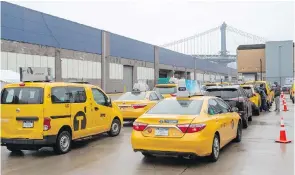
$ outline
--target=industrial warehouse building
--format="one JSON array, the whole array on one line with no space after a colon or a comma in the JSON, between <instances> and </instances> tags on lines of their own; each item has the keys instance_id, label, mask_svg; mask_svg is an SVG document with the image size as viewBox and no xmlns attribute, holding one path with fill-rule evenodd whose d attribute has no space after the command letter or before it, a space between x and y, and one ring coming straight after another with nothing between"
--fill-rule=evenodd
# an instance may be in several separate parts
<instances>
[{"instance_id":1,"label":"industrial warehouse building","mask_svg":"<svg viewBox=\"0 0 295 175\"><path fill-rule=\"evenodd\" d=\"M289 80L294 80L295 74L295 55L294 42L291 40L287 41L270 41L265 44L245 45L240 45L237 49L237 65L239 76L240 77L242 76L245 81L250 80L262 80L260 79L266 80L270 82L278 82L283 85L293 83Z\"/></svg>"},{"instance_id":2,"label":"industrial warehouse building","mask_svg":"<svg viewBox=\"0 0 295 175\"><path fill-rule=\"evenodd\" d=\"M102 87L107 93L117 92L130 91L134 82L138 80L147 80L150 87L153 87L159 77L171 77L174 73L182 77L204 81L219 81L222 79L227 81L238 74L236 70L226 67L204 60L199 59L159 47L105 31L80 24L29 9L6 2L1 2L1 70L9 70L18 72L20 67L48 67L52 68L55 81L86 81Z\"/></svg>"}]
</instances>

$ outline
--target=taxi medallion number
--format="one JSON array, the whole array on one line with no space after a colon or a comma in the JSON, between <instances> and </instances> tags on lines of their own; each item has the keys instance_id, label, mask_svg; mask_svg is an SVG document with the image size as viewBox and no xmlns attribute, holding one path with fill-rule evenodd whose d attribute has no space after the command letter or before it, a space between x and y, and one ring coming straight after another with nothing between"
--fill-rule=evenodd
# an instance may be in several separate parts
<instances>
[{"instance_id":1,"label":"taxi medallion number","mask_svg":"<svg viewBox=\"0 0 295 175\"><path fill-rule=\"evenodd\" d=\"M168 136L168 128L156 128L155 133L156 136Z\"/></svg>"},{"instance_id":2,"label":"taxi medallion number","mask_svg":"<svg viewBox=\"0 0 295 175\"><path fill-rule=\"evenodd\" d=\"M34 124L33 121L23 121L23 128L33 128Z\"/></svg>"}]
</instances>

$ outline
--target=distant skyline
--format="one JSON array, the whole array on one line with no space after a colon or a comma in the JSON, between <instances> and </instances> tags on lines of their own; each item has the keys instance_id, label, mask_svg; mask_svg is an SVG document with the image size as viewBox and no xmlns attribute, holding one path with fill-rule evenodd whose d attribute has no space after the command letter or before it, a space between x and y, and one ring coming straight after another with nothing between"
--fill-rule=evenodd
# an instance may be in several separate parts
<instances>
[{"instance_id":1,"label":"distant skyline","mask_svg":"<svg viewBox=\"0 0 295 175\"><path fill-rule=\"evenodd\" d=\"M221 25L224 21L228 24L246 32L267 38L269 40L294 40L295 23L294 12L294 1L284 2L207 2L185 1L178 1L120 1L116 2L112 1L91 1L87 2L81 1L68 2L48 1L35 2L15 1L9 1L12 3L36 10L79 23L104 30L156 45L160 45L205 31L214 27Z\"/></svg>"}]
</instances>

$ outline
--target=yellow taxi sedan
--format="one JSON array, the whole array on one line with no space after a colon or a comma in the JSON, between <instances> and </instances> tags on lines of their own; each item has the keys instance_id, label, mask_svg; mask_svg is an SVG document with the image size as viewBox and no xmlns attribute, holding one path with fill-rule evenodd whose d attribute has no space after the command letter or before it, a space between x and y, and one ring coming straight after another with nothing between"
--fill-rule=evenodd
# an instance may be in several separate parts
<instances>
[{"instance_id":1,"label":"yellow taxi sedan","mask_svg":"<svg viewBox=\"0 0 295 175\"><path fill-rule=\"evenodd\" d=\"M165 155L178 156L188 158L192 158L196 156L208 156L211 161L218 161L220 149L233 140L239 142L241 141L242 133L242 125L240 115L236 112L238 108L232 108L225 102L221 99L216 97L202 96L192 96L194 97L180 98L168 98L161 101L152 108L146 113L138 118L133 124L133 129L131 137L132 148L136 152L140 152L147 157L158 155Z\"/></svg>"},{"instance_id":2,"label":"yellow taxi sedan","mask_svg":"<svg viewBox=\"0 0 295 175\"><path fill-rule=\"evenodd\" d=\"M154 89L157 92L163 96L164 98L175 97L177 92L177 84L157 84Z\"/></svg>"},{"instance_id":3,"label":"yellow taxi sedan","mask_svg":"<svg viewBox=\"0 0 295 175\"><path fill-rule=\"evenodd\" d=\"M118 99L113 102L119 107L119 108L123 116L123 120L126 121L133 121L147 111L161 100L163 99L163 96L158 93L154 91L134 91L132 92L128 92L119 97Z\"/></svg>"}]
</instances>

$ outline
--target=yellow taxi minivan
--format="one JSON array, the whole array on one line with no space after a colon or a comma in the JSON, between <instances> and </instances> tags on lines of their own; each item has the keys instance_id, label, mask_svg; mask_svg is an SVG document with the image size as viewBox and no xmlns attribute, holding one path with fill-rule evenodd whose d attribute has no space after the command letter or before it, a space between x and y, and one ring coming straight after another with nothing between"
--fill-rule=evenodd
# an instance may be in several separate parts
<instances>
[{"instance_id":1,"label":"yellow taxi minivan","mask_svg":"<svg viewBox=\"0 0 295 175\"><path fill-rule=\"evenodd\" d=\"M255 115L259 116L260 114L260 109L262 101L261 102L261 97L259 93L255 91L255 87L252 85L241 85L242 87L246 92L249 96L249 99L252 103L252 110Z\"/></svg>"},{"instance_id":2,"label":"yellow taxi minivan","mask_svg":"<svg viewBox=\"0 0 295 175\"><path fill-rule=\"evenodd\" d=\"M269 106L271 106L274 100L274 91L272 91L270 84L266 81L249 81L243 84L249 85L250 84L255 86L256 87L261 85L259 84L264 84L262 85L266 88L267 98L267 102Z\"/></svg>"},{"instance_id":3,"label":"yellow taxi minivan","mask_svg":"<svg viewBox=\"0 0 295 175\"><path fill-rule=\"evenodd\" d=\"M16 84L9 84L5 86L1 93L1 146L6 146L8 150L12 151L27 150L37 150L43 147L53 147L56 154L63 154L70 151L72 141L84 139L88 138L93 135L106 132L111 136L118 136L123 125L123 118L117 106L112 103L110 99L98 86L87 84L56 82L25 82Z\"/></svg>"}]
</instances>

